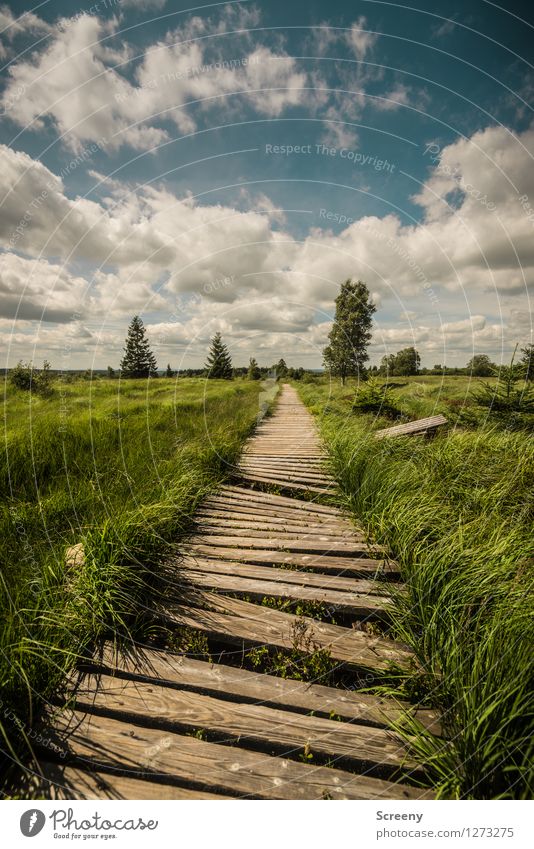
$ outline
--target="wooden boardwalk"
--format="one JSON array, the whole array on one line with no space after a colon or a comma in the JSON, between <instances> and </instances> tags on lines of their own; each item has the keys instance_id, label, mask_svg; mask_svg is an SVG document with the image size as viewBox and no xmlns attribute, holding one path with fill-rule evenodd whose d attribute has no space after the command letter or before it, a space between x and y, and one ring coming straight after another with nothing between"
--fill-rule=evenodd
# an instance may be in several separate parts
<instances>
[{"instance_id":1,"label":"wooden boardwalk","mask_svg":"<svg viewBox=\"0 0 534 849\"><path fill-rule=\"evenodd\" d=\"M261 424L247 444L233 482L208 498L198 512L195 531L180 547L180 555L167 566L168 589L161 614L167 624L208 640L212 656L223 660L216 663L173 652L136 647L129 656L118 655L110 645L80 673L66 702L50 708L43 727L50 740L29 783L34 793L51 798L102 799L405 799L432 798L432 792L420 788L422 773L389 725L413 707L357 690L388 670L415 662L409 651L386 636L390 600L387 582L399 582L398 568L373 547L338 508L324 503L326 494L335 495L335 483L325 467L325 457L313 420L291 387L284 386L274 413ZM256 672L249 656L287 658L284 676L300 658L320 659L356 685L353 690ZM425 726L438 731L437 717L430 711L418 710L417 716ZM300 615L297 605L315 605L307 609L324 613L320 618Z\"/></svg>"}]
</instances>

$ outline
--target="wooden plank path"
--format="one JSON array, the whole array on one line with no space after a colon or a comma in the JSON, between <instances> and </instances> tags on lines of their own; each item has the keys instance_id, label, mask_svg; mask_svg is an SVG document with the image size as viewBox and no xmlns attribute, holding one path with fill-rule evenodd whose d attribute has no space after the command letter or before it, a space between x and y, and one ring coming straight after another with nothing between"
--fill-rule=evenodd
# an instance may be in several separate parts
<instances>
[{"instance_id":1,"label":"wooden plank path","mask_svg":"<svg viewBox=\"0 0 534 849\"><path fill-rule=\"evenodd\" d=\"M312 419L291 387L284 386L272 417L266 418L246 445L233 482L205 499L196 517L196 528L165 569L166 590L155 616L180 634L186 627L208 639L211 654L225 659L221 664L165 650L134 646L129 654L119 654L110 643L72 678L69 692L48 709L43 728L54 743L43 751L28 784L41 796L63 799L237 799L406 799L433 798L423 785L422 771L390 724L411 712L430 730L439 734L439 719L433 712L357 691L363 673L366 681L415 664L409 649L386 636L390 602L389 586L402 593L398 568L333 504L316 500L335 497L336 486L325 465L325 455ZM352 690L256 672L246 653L256 650L287 659L286 674L300 658L319 656L356 683ZM297 606L309 605L323 617L303 616Z\"/></svg>"}]
</instances>

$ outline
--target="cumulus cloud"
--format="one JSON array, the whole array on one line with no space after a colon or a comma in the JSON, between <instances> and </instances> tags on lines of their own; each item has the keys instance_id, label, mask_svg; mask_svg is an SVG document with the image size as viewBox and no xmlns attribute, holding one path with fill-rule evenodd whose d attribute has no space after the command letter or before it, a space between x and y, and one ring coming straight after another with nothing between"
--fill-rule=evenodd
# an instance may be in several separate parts
<instances>
[{"instance_id":1,"label":"cumulus cloud","mask_svg":"<svg viewBox=\"0 0 534 849\"><path fill-rule=\"evenodd\" d=\"M6 189L2 202L0 243L9 253L3 256L0 299L4 302L3 315L12 316L22 294L28 320L42 310L47 321L64 321L82 296L87 316L121 316L138 309L168 314L193 298L180 317L182 339L199 339L216 325L237 342L262 331L268 338L307 339L313 347L325 336L340 282L350 276L364 279L385 310L418 322L398 328L379 316L377 338L390 345L420 344L422 352L439 350L445 343L449 350L464 351L475 343L496 347L504 336L512 342L517 331L518 296L524 295L534 281L533 215L528 211L528 195L517 196L518 189L534 190L530 153L534 140L531 129L516 138L501 128L491 128L441 150L416 198L425 215L422 223L407 225L394 215L362 217L341 231L313 228L301 241L273 224L273 204L263 197L253 210L245 211L219 204L203 205L191 197L178 197L165 186L149 186L133 192L118 181L111 182L105 202L68 197L61 179L25 154L0 147L0 162ZM72 262L95 266L87 281L73 270ZM446 202L452 188L460 188L461 196L454 210ZM458 295L465 303L465 312L458 314ZM42 204L31 204L46 191Z\"/></svg>"},{"instance_id":2,"label":"cumulus cloud","mask_svg":"<svg viewBox=\"0 0 534 849\"><path fill-rule=\"evenodd\" d=\"M35 320L62 323L69 323L74 321L89 285L84 278L73 276L62 266L50 264L44 260L29 260L13 254L0 254L0 315L4 318L16 318L22 320Z\"/></svg>"},{"instance_id":3,"label":"cumulus cloud","mask_svg":"<svg viewBox=\"0 0 534 849\"><path fill-rule=\"evenodd\" d=\"M104 21L96 17L84 14L75 19L62 20L42 53L32 54L29 61L22 60L9 67L9 81L3 93L3 103L10 102L16 91L24 90L24 96L9 116L21 126L30 126L34 130L43 129L46 117L53 122L58 133L64 137L65 144L75 151L81 150L86 142L104 140L111 149L125 143L136 149L149 149L168 137L163 130L140 123L133 125L130 115L115 102L114 95L118 90L122 77L109 64L117 61L117 56L104 40L112 34L116 26L116 20Z\"/></svg>"},{"instance_id":4,"label":"cumulus cloud","mask_svg":"<svg viewBox=\"0 0 534 849\"><path fill-rule=\"evenodd\" d=\"M193 16L179 27L162 35L159 40L147 46L140 60L136 49L118 35L119 17L104 18L86 13L59 19L47 32L48 37L35 51L10 65L2 102L12 121L38 132L51 122L67 147L78 153L90 142L101 142L111 151L125 145L137 150L153 150L170 138L169 124L185 134L194 132L209 113L218 110L232 113L247 106L259 114L275 119L289 109L304 106L313 111L324 109L324 118L331 122L329 132L338 142L355 143L355 133L342 122L357 121L364 107L394 108L410 101L410 90L400 82L392 88L387 102L365 98L367 84L380 78L382 71L362 61L373 51L378 36L367 30L366 18L360 17L347 29L316 29L315 46L320 55L331 45L341 45L355 64L338 68L342 85L330 86L316 69L309 70L285 51L283 34L271 34L269 44L258 42L259 35L251 31L261 22L259 8L228 5L209 16ZM131 3L130 7L160 9L164 4L155 0L151 3ZM37 27L31 14L18 20L28 27Z\"/></svg>"},{"instance_id":5,"label":"cumulus cloud","mask_svg":"<svg viewBox=\"0 0 534 849\"><path fill-rule=\"evenodd\" d=\"M260 114L274 118L287 108L301 104L305 95L306 73L298 69L296 61L280 50L253 44L245 28L240 49L235 56L226 56L213 40L198 40L202 33L224 33L228 26L246 26L257 22L257 10L236 10L228 8L215 20L194 17L181 29L168 34L160 41L148 47L131 80L129 73L134 51L125 41L115 48L118 21L85 14L69 19L61 19L44 49L9 67L9 81L3 93L4 109L22 90L25 96L17 100L17 109L10 112L10 118L21 126L39 130L50 120L67 146L78 153L89 142L101 142L110 150L126 145L139 150L151 150L169 138L168 131L159 123L170 120L182 133L193 132L197 125L192 104L202 113L222 106L222 98L231 98L235 93Z\"/></svg>"}]
</instances>

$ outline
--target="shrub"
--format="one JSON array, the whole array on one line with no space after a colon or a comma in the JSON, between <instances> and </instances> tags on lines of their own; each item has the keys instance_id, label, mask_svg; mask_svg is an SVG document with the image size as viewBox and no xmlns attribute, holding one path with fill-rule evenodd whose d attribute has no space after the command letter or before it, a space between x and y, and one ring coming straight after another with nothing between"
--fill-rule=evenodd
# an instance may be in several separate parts
<instances>
[{"instance_id":1,"label":"shrub","mask_svg":"<svg viewBox=\"0 0 534 849\"><path fill-rule=\"evenodd\" d=\"M471 394L478 406L487 407L489 414L512 429L533 425L534 405L534 389L531 383L525 380L524 369L521 364L514 364L515 351L510 364L506 366L495 367L493 371L497 378L497 382L494 386L483 381L477 390Z\"/></svg>"},{"instance_id":2,"label":"shrub","mask_svg":"<svg viewBox=\"0 0 534 849\"><path fill-rule=\"evenodd\" d=\"M17 388L24 391L33 391L43 395L50 394L53 377L50 368L50 363L45 359L42 370L36 369L30 361L25 363L21 360L14 369L10 370L9 379L12 385Z\"/></svg>"},{"instance_id":3,"label":"shrub","mask_svg":"<svg viewBox=\"0 0 534 849\"><path fill-rule=\"evenodd\" d=\"M395 418L400 415L400 411L394 404L390 387L386 384L379 384L375 378L370 378L364 384L360 384L356 392L352 407L353 411L365 413L373 413L390 418Z\"/></svg>"}]
</instances>

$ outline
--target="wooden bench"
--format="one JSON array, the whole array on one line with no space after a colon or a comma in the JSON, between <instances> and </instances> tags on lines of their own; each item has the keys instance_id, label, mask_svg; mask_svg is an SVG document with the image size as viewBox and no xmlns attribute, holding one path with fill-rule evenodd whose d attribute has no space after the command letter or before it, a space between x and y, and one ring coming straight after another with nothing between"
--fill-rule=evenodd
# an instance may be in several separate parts
<instances>
[{"instance_id":1,"label":"wooden bench","mask_svg":"<svg viewBox=\"0 0 534 849\"><path fill-rule=\"evenodd\" d=\"M387 437L394 437L404 435L413 435L424 434L428 436L434 435L438 427L445 425L447 422L446 416L440 415L433 416L380 430L375 433L375 438L380 439Z\"/></svg>"}]
</instances>

